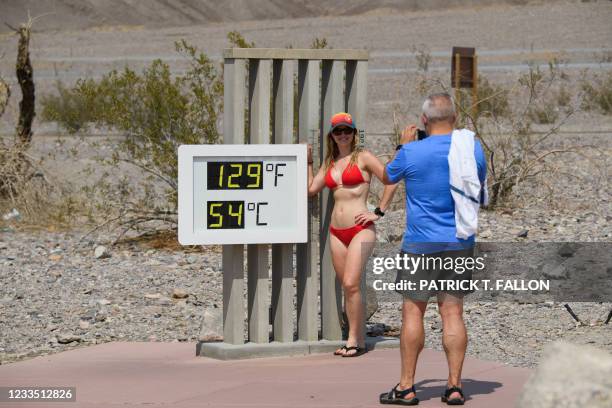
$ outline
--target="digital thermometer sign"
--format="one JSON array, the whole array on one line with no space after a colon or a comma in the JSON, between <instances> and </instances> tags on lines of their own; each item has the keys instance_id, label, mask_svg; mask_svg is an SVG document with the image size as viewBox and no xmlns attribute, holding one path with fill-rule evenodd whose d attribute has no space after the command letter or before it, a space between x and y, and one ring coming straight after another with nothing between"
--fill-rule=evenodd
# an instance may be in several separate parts
<instances>
[{"instance_id":1,"label":"digital thermometer sign","mask_svg":"<svg viewBox=\"0 0 612 408\"><path fill-rule=\"evenodd\" d=\"M184 245L207 244L290 243L306 242L307 192L306 145L184 145L179 147L179 242Z\"/></svg>"}]
</instances>

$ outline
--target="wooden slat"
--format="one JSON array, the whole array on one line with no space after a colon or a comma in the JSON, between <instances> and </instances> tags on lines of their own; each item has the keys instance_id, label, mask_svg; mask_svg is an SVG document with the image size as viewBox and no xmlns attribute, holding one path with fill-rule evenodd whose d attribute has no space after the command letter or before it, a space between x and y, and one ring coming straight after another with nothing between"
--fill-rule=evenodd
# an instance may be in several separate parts
<instances>
[{"instance_id":1,"label":"wooden slat","mask_svg":"<svg viewBox=\"0 0 612 408\"><path fill-rule=\"evenodd\" d=\"M244 292L243 245L224 245L222 249L223 295L223 326L224 342L231 344L244 344L244 311L243 300ZM223 140L225 144L244 143L244 125L245 95L246 89L245 85L246 67L245 60L226 59L224 66L224 123Z\"/></svg>"},{"instance_id":2,"label":"wooden slat","mask_svg":"<svg viewBox=\"0 0 612 408\"><path fill-rule=\"evenodd\" d=\"M248 258L248 309L249 341L259 343L269 343L269 307L267 302L269 286L269 262L268 245L263 244L259 245L252 244L247 246ZM272 60L250 60L249 65L249 144L268 144L270 140L270 84Z\"/></svg>"},{"instance_id":3,"label":"wooden slat","mask_svg":"<svg viewBox=\"0 0 612 408\"><path fill-rule=\"evenodd\" d=\"M223 51L224 58L268 59L310 60L367 60L369 54L367 50L347 49L296 49L274 48L230 48Z\"/></svg>"},{"instance_id":4,"label":"wooden slat","mask_svg":"<svg viewBox=\"0 0 612 408\"><path fill-rule=\"evenodd\" d=\"M318 276L317 267L319 253L316 246L319 238L319 230L313 230L313 217L316 211L316 198L309 198L308 207L308 230L309 242L296 245L297 307L298 331L298 339L305 341L318 341L318 328L317 319L318 303L317 299L318 289ZM307 143L319 134L320 96L319 92L320 82L320 62L316 60L298 61L298 102L299 106L298 119L298 139L300 143ZM314 157L316 152L312 152Z\"/></svg>"},{"instance_id":5,"label":"wooden slat","mask_svg":"<svg viewBox=\"0 0 612 408\"><path fill-rule=\"evenodd\" d=\"M294 294L293 283L293 244L273 244L272 249L272 303L273 337L275 341L284 342L293 342L294 327L293 318L293 298ZM294 61L282 60L275 60L273 64L273 93L274 115L273 142L281 144L293 144L294 92Z\"/></svg>"}]
</instances>

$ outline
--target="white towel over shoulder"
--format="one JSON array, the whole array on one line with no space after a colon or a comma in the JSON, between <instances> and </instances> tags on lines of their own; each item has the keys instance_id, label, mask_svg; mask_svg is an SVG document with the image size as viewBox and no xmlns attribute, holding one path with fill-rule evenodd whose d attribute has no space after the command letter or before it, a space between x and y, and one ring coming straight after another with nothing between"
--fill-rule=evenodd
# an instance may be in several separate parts
<instances>
[{"instance_id":1,"label":"white towel over shoulder","mask_svg":"<svg viewBox=\"0 0 612 408\"><path fill-rule=\"evenodd\" d=\"M451 144L448 156L451 194L455 204L455 212L456 236L461 239L466 239L477 232L478 224L478 212L481 201L481 194L484 194L483 200L483 204L487 204L488 199L486 185L486 181L482 187L479 179L477 165L474 151L475 147L474 133L466 129L454 130L451 137Z\"/></svg>"}]
</instances>

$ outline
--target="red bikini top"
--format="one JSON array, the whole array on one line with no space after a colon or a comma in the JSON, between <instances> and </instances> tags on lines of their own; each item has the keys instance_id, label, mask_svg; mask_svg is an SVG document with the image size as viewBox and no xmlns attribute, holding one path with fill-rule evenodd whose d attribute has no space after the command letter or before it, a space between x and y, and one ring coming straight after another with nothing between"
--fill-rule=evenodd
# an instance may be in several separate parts
<instances>
[{"instance_id":1,"label":"red bikini top","mask_svg":"<svg viewBox=\"0 0 612 408\"><path fill-rule=\"evenodd\" d=\"M349 163L345 168L343 172L341 177L342 185L355 185L365 183L365 179L364 179L361 171L357 165ZM330 189L335 189L338 185L331 175L331 170L335 163L332 162L325 176L325 185Z\"/></svg>"}]
</instances>

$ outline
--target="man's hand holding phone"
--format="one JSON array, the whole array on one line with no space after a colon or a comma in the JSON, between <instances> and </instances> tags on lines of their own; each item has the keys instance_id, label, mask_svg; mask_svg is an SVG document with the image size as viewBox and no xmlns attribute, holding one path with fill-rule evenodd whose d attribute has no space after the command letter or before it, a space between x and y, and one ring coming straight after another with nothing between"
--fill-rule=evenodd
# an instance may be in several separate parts
<instances>
[{"instance_id":1,"label":"man's hand holding phone","mask_svg":"<svg viewBox=\"0 0 612 408\"><path fill-rule=\"evenodd\" d=\"M401 135L400 140L400 144L404 144L412 142L416 140L417 136L417 127L415 124L411 124L404 128Z\"/></svg>"}]
</instances>

